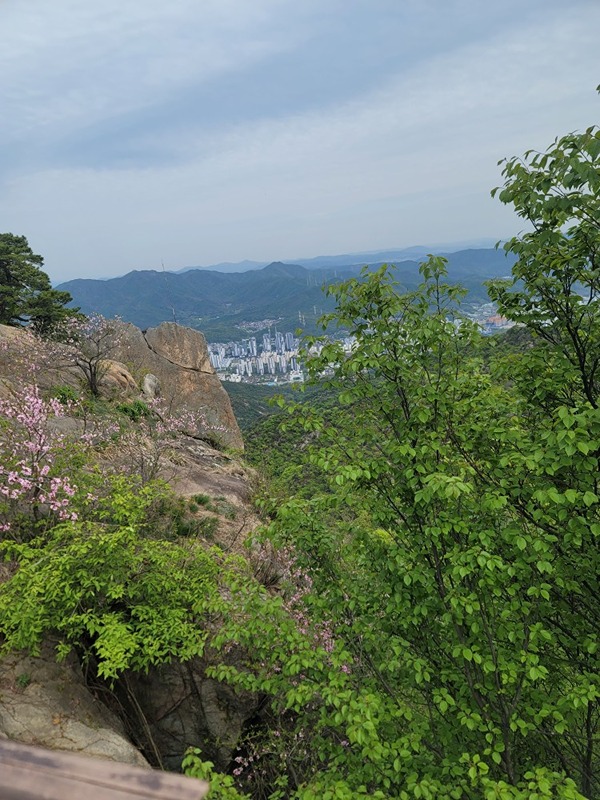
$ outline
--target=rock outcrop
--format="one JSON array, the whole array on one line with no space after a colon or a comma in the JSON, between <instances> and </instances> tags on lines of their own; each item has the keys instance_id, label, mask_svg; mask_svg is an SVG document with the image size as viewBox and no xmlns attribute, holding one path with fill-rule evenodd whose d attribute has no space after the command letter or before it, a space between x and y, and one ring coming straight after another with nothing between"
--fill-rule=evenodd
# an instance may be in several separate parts
<instances>
[{"instance_id":1,"label":"rock outcrop","mask_svg":"<svg viewBox=\"0 0 600 800\"><path fill-rule=\"evenodd\" d=\"M103 374L100 383L102 391L110 396L116 396L124 398L135 396L139 391L137 384L126 366L126 365L114 360L108 360L106 363L106 369Z\"/></svg>"},{"instance_id":2,"label":"rock outcrop","mask_svg":"<svg viewBox=\"0 0 600 800\"><path fill-rule=\"evenodd\" d=\"M0 734L25 744L35 744L139 766L150 766L127 737L122 723L104 704L95 699L86 686L79 664L73 656L60 664L56 663L52 646L47 644L38 658L23 654L14 654L4 657L0 664Z\"/></svg>"},{"instance_id":3,"label":"rock outcrop","mask_svg":"<svg viewBox=\"0 0 600 800\"><path fill-rule=\"evenodd\" d=\"M35 383L47 392L60 387L69 387L78 393L85 384L83 373L74 363L75 348L64 345L57 346L44 342L29 334L26 329L4 325L0 326L0 397L8 397L25 384ZM138 385L125 364L113 359L105 358L100 373L99 387L102 395L111 398L125 399L137 396L140 392Z\"/></svg>"},{"instance_id":4,"label":"rock outcrop","mask_svg":"<svg viewBox=\"0 0 600 800\"><path fill-rule=\"evenodd\" d=\"M187 746L200 746L219 768L226 769L244 726L258 713L260 697L237 691L206 677L201 661L174 663L151 668L147 675L127 674L107 694L120 700L109 708L91 694L75 656L57 665L52 646L47 645L39 658L17 653L0 660L0 734L27 744L36 744L134 764L148 764L132 742L140 746L154 765L177 770ZM193 435L179 432L158 455L158 475L169 482L205 537L227 551L236 550L258 522L251 504L252 474L232 455L210 445L210 441L240 450L244 444L227 395L210 364L206 342L201 332L167 323L145 332L124 323L119 345L107 360L100 387L102 394L117 400L139 398L147 402L158 396L172 411L204 417L208 428ZM23 384L38 383L45 393L72 387L78 394L82 388L82 374L71 364L51 360L51 351L21 329L0 326L0 396L14 396ZM96 421L93 408L86 417L69 411L67 405L64 416L54 417L47 423L67 439L78 440L85 431L102 430L102 416ZM108 441L96 456L100 465L114 471L128 470L136 460L128 452L127 435L115 442ZM132 446L143 448L153 443L135 438ZM0 581L10 578L0 570Z\"/></svg>"},{"instance_id":5,"label":"rock outcrop","mask_svg":"<svg viewBox=\"0 0 600 800\"><path fill-rule=\"evenodd\" d=\"M197 416L201 421L201 436L218 445L243 450L243 440L228 396L210 363L206 340L199 331L172 323L165 323L144 332L130 324L121 323L119 342L105 359L99 388L105 396L127 399L141 394L146 399L160 396L173 413L185 412ZM24 329L0 325L0 396L10 395L10 384L17 386L34 380L45 390L59 385L80 388L83 376L81 371L69 363L68 348L59 357L48 347L29 335ZM31 368L35 365L34 375Z\"/></svg>"},{"instance_id":6,"label":"rock outcrop","mask_svg":"<svg viewBox=\"0 0 600 800\"><path fill-rule=\"evenodd\" d=\"M261 698L256 694L239 691L205 676L204 666L199 658L189 662L166 664L153 668L146 674L128 674L120 684L119 695L122 706L128 709L128 719L135 737L149 758L165 769L176 770L180 768L183 753L191 746L200 746L204 755L220 770L227 770L245 724L257 714L261 706Z\"/></svg>"},{"instance_id":7,"label":"rock outcrop","mask_svg":"<svg viewBox=\"0 0 600 800\"><path fill-rule=\"evenodd\" d=\"M228 397L210 362L206 340L200 331L167 322L143 332L131 324L123 324L121 342L116 353L119 359L126 364L133 375L139 375L141 380L148 372L158 380L159 390L155 382L151 382L155 394L159 391L162 398L174 412L183 410L197 414L205 418L207 439L237 449L243 449L243 440Z\"/></svg>"}]
</instances>

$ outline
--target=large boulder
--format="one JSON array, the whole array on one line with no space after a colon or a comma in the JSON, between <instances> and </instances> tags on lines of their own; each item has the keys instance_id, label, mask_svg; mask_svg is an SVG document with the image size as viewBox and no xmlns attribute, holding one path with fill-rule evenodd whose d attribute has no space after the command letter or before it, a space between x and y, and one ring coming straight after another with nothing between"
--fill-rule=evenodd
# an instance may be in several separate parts
<instances>
[{"instance_id":1,"label":"large boulder","mask_svg":"<svg viewBox=\"0 0 600 800\"><path fill-rule=\"evenodd\" d=\"M45 392L61 387L71 387L79 394L86 385L86 380L82 370L75 365L76 348L70 346L53 344L40 339L25 328L0 325L0 397L10 397L25 384L35 383ZM125 364L106 356L99 369L99 388L102 395L115 399L124 399L136 397L139 393L139 387Z\"/></svg>"},{"instance_id":2,"label":"large boulder","mask_svg":"<svg viewBox=\"0 0 600 800\"><path fill-rule=\"evenodd\" d=\"M133 377L125 365L117 361L107 359L104 363L100 383L100 391L110 397L125 398L130 398L135 396L139 393L139 389Z\"/></svg>"},{"instance_id":3,"label":"large boulder","mask_svg":"<svg viewBox=\"0 0 600 800\"><path fill-rule=\"evenodd\" d=\"M0 734L25 744L34 744L140 766L150 766L127 737L122 723L104 704L95 699L86 686L80 666L74 656L61 663L56 662L51 644L45 644L39 658L22 653L15 653L5 656L0 663Z\"/></svg>"},{"instance_id":4,"label":"large boulder","mask_svg":"<svg viewBox=\"0 0 600 800\"><path fill-rule=\"evenodd\" d=\"M179 770L183 755L189 746L200 747L205 757L214 763L217 770L226 771L229 767L244 727L259 714L263 700L261 696L246 691L236 690L205 675L203 661L197 658L184 663L175 662L151 668L147 674L129 674L116 687L121 703L128 712L128 721L149 758L158 761L156 765L168 770Z\"/></svg>"},{"instance_id":5,"label":"large boulder","mask_svg":"<svg viewBox=\"0 0 600 800\"><path fill-rule=\"evenodd\" d=\"M116 355L141 382L149 372L157 379L160 390L160 396L173 412L189 412L201 416L205 421L203 433L215 443L238 449L243 449L243 440L228 397L210 362L206 340L199 331L172 323L165 322L158 327L143 331L133 325L124 323L119 346Z\"/></svg>"}]
</instances>

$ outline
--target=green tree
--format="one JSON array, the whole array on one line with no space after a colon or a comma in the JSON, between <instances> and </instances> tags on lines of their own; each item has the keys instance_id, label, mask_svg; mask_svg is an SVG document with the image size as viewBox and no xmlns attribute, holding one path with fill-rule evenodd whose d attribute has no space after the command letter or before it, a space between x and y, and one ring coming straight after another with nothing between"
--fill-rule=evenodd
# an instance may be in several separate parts
<instances>
[{"instance_id":1,"label":"green tree","mask_svg":"<svg viewBox=\"0 0 600 800\"><path fill-rule=\"evenodd\" d=\"M289 502L280 511L271 529L273 539L292 548L314 582L313 613L329 614L338 644L350 653L348 677L322 686L311 728L323 754L321 768L304 775L302 798L360 796L484 798L597 797L600 785L600 677L597 654L600 623L600 486L600 417L598 412L600 351L599 261L600 255L600 132L595 128L558 139L548 151L506 161L500 199L511 204L533 229L505 245L518 257L511 282L493 282L489 292L503 314L527 327L532 344L518 354L478 357L481 335L468 321L454 318L461 291L446 285L444 260L433 258L422 267L423 284L416 293L399 295L385 269L335 287L336 311L329 318L356 337L350 354L335 342L324 342L320 355L308 361L312 377L338 393L339 413L332 422L313 409L290 409L316 441L309 458L329 479L329 493ZM343 736L348 745L341 757L332 743Z\"/></svg>"},{"instance_id":2,"label":"green tree","mask_svg":"<svg viewBox=\"0 0 600 800\"><path fill-rule=\"evenodd\" d=\"M310 458L330 480L330 493L286 505L273 525L273 536L293 548L315 584L315 611L331 615L336 641L351 654L348 678L319 691L323 702L313 729L350 743L342 759L329 742L330 761L307 782L312 789L345 785L351 798L363 786L384 796L480 798L579 797L596 795L598 776L598 669L596 652L599 611L597 535L600 531L597 486L600 421L594 408L558 406L554 415L543 414L519 385L500 383L501 365L486 369L477 354L481 334L466 320L452 319L461 291L444 283L444 259L432 259L422 267L423 284L416 293L399 295L385 270L337 286L335 321L352 332L356 343L350 354L331 341L308 364L315 380L332 371L328 384L337 391L340 409L333 428L314 411L305 412L302 424L319 438ZM527 368L539 368L536 353Z\"/></svg>"},{"instance_id":3,"label":"green tree","mask_svg":"<svg viewBox=\"0 0 600 800\"><path fill-rule=\"evenodd\" d=\"M529 223L531 231L508 241L503 247L518 257L511 281L495 281L490 284L489 293L503 314L523 324L548 346L544 350L544 358L549 358L544 386L539 379L534 387L540 400L552 402L585 400L592 408L597 408L600 383L600 129L593 127L582 133L573 133L556 140L545 153L530 151L522 158L513 158L504 162L505 185L492 191L502 202L513 205L517 214ZM555 375L558 380L555 390L550 389Z\"/></svg>"},{"instance_id":4,"label":"green tree","mask_svg":"<svg viewBox=\"0 0 600 800\"><path fill-rule=\"evenodd\" d=\"M61 322L74 315L76 310L65 308L72 299L69 293L53 289L47 275L41 268L43 264L42 256L34 254L24 236L17 236L10 233L0 234L0 324L15 325L31 325L39 334L48 335Z\"/></svg>"}]
</instances>

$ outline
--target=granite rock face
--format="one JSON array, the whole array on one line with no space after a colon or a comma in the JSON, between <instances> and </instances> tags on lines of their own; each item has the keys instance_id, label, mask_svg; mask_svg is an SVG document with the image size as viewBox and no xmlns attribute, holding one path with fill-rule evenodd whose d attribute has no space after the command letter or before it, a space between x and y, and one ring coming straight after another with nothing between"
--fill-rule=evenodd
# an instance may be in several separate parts
<instances>
[{"instance_id":1,"label":"granite rock face","mask_svg":"<svg viewBox=\"0 0 600 800\"><path fill-rule=\"evenodd\" d=\"M117 361L111 360L107 360L106 365L106 369L100 381L100 388L103 394L125 398L135 396L139 391L136 382L125 365Z\"/></svg>"},{"instance_id":2,"label":"granite rock face","mask_svg":"<svg viewBox=\"0 0 600 800\"><path fill-rule=\"evenodd\" d=\"M141 743L149 758L159 760L158 766L168 770L179 770L183 754L189 746L200 746L204 755L213 762L218 770L227 770L243 729L249 720L256 716L262 704L261 699L257 694L235 690L204 675L204 665L199 658L188 662L167 664L151 668L148 674L128 674L126 678L127 693L119 693L123 706L129 709L128 718L136 739Z\"/></svg>"},{"instance_id":3,"label":"granite rock face","mask_svg":"<svg viewBox=\"0 0 600 800\"><path fill-rule=\"evenodd\" d=\"M219 444L238 449L243 449L243 440L228 397L210 362L206 340L200 331L166 322L144 332L130 324L123 324L122 340L116 354L134 375L145 376L148 372L157 379L161 398L175 412L183 411L197 414L205 418L208 438ZM157 392L156 383L152 380L153 392Z\"/></svg>"},{"instance_id":4,"label":"granite rock face","mask_svg":"<svg viewBox=\"0 0 600 800\"><path fill-rule=\"evenodd\" d=\"M4 657L0 663L0 735L25 744L34 744L139 766L150 766L127 737L122 722L103 704L96 700L85 685L80 666L73 656L60 664L55 661L52 645L46 643L39 657L22 654L12 654Z\"/></svg>"},{"instance_id":5,"label":"granite rock face","mask_svg":"<svg viewBox=\"0 0 600 800\"><path fill-rule=\"evenodd\" d=\"M144 332L130 324L121 323L120 341L105 360L100 383L100 392L109 398L130 399L140 395L145 401L159 396L172 412L190 414L200 419L199 436L218 445L243 451L243 439L228 396L210 363L206 340L200 331L167 322ZM44 390L67 385L79 390L85 382L81 371L70 363L69 348L59 357L52 352L52 348L28 335L25 329L0 325L0 397L8 396L25 383L37 382ZM35 374L30 370L35 364Z\"/></svg>"},{"instance_id":6,"label":"granite rock face","mask_svg":"<svg viewBox=\"0 0 600 800\"><path fill-rule=\"evenodd\" d=\"M148 765L138 746L153 765L178 770L187 746L199 746L219 769L227 769L243 729L260 714L261 698L218 683L205 675L206 664L201 659L152 667L146 675L127 673L99 697L109 699L110 707L99 700L86 684L79 664L74 656L58 665L52 644L48 643L37 658L19 652L0 659L0 737L138 765ZM160 474L192 511L210 543L216 542L227 551L242 552L243 541L259 522L251 503L254 475L232 454L211 446L210 440L240 450L244 444L227 395L210 364L206 342L201 332L166 323L145 332L124 323L119 348L110 354L100 387L102 395L115 401L137 398L150 402L157 397L175 412L198 414L208 421L208 433L179 432L160 456ZM17 397L20 387L34 381L48 394L58 387L71 386L82 395L82 374L71 365L56 362L22 329L0 326L0 397ZM66 412L64 416L52 417L47 425L75 442L95 420ZM100 468L120 472L135 462L127 457L125 438L100 450L97 457ZM7 568L0 564L0 582L11 578Z\"/></svg>"}]
</instances>

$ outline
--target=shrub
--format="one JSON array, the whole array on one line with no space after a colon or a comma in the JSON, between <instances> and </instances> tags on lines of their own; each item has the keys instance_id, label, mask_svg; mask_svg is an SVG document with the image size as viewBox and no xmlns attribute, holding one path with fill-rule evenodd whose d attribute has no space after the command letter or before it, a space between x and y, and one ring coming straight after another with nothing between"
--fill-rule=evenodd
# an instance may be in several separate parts
<instances>
[{"instance_id":1,"label":"shrub","mask_svg":"<svg viewBox=\"0 0 600 800\"><path fill-rule=\"evenodd\" d=\"M74 388L68 385L61 385L53 388L51 394L51 396L60 402L64 406L71 406L79 402L79 394Z\"/></svg>"},{"instance_id":2,"label":"shrub","mask_svg":"<svg viewBox=\"0 0 600 800\"><path fill-rule=\"evenodd\" d=\"M145 418L149 416L151 412L147 404L139 399L138 399L125 403L120 403L116 405L116 410L128 417L133 421L136 422L143 418Z\"/></svg>"}]
</instances>

